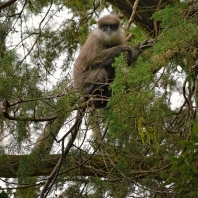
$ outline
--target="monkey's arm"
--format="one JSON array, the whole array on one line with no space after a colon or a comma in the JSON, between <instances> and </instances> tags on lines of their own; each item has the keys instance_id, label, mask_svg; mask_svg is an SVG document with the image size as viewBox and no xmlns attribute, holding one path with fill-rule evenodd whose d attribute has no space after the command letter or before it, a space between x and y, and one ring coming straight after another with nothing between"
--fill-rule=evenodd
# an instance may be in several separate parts
<instances>
[{"instance_id":1,"label":"monkey's arm","mask_svg":"<svg viewBox=\"0 0 198 198\"><path fill-rule=\"evenodd\" d=\"M144 49L148 48L153 46L154 41L152 40L150 41L146 41L142 43L130 48L130 47L123 45L118 46L103 50L92 59L92 61L89 61L89 64L88 69L92 69L109 67L115 60L115 57L117 57L122 53L124 53L126 57L128 64L130 64L135 61Z\"/></svg>"},{"instance_id":2,"label":"monkey's arm","mask_svg":"<svg viewBox=\"0 0 198 198\"><path fill-rule=\"evenodd\" d=\"M117 57L122 53L124 53L126 57L127 61L129 64L138 57L139 53L139 50L137 49L132 49L129 47L122 45L114 47L107 49L106 49L100 52L89 65L88 69L92 69L101 68L109 67L109 65L110 65L115 61L115 57Z\"/></svg>"}]
</instances>

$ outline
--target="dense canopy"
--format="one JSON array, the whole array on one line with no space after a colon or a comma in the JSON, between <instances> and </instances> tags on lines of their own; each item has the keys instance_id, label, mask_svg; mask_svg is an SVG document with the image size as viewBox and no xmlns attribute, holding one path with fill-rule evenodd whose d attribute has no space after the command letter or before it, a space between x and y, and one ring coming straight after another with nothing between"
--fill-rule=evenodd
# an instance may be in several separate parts
<instances>
[{"instance_id":1,"label":"dense canopy","mask_svg":"<svg viewBox=\"0 0 198 198\"><path fill-rule=\"evenodd\" d=\"M197 81L198 61L198 2L194 0L163 0L159 1L151 0L56 0L52 1L44 0L6 0L0 2L0 116L0 197L27 198L45 197L92 198L156 197L160 198L171 197L197 197L198 177L197 153L198 145L198 85ZM118 56L112 66L116 71L116 77L110 87L112 95L106 108L93 111L88 107L84 114L75 114L82 104L81 98L73 87L72 67L82 45L85 41L89 32L95 28L98 18L109 13L114 13L120 17L122 26L126 33L126 38L129 46L151 42L150 46L144 49L136 61L128 65L123 55ZM94 140L93 133L96 129L103 135L103 146ZM78 115L78 123L73 122Z\"/></svg>"}]
</instances>

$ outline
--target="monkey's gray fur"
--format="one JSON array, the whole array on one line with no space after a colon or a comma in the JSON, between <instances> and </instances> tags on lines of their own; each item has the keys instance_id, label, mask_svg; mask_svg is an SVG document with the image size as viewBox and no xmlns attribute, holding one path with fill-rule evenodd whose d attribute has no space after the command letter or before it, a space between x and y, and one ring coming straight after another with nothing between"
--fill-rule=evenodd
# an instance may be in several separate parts
<instances>
[{"instance_id":1,"label":"monkey's gray fur","mask_svg":"<svg viewBox=\"0 0 198 198\"><path fill-rule=\"evenodd\" d=\"M82 48L78 57L75 62L73 72L74 80L74 84L75 88L79 90L83 95L86 101L91 97L99 99L93 103L96 108L101 108L106 106L108 98L111 96L111 92L109 89L109 84L114 80L115 76L115 70L112 66L114 59L122 53L124 53L126 57L128 64L131 64L133 60L137 58L141 51L138 45L136 48L130 48L126 45L125 38L125 34L124 30L120 26L120 19L115 15L111 14L103 17L98 20L98 27L90 33L85 43Z\"/></svg>"}]
</instances>

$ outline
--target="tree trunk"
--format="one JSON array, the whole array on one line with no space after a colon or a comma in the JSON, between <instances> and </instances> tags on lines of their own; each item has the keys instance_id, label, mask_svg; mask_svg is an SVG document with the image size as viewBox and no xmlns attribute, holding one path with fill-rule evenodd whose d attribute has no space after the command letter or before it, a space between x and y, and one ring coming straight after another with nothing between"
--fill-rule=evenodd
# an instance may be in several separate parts
<instances>
[{"instance_id":1,"label":"tree trunk","mask_svg":"<svg viewBox=\"0 0 198 198\"><path fill-rule=\"evenodd\" d=\"M151 18L152 16L156 11L165 7L169 4L173 4L179 2L178 0L160 0L162 1L154 0L140 0L137 7L136 13L134 19L133 23L134 22L139 26L147 31L151 37L153 37L157 36L157 33L159 28L159 24L155 23ZM137 0L107 0L109 3L113 5L117 8L129 19L132 14L133 6L134 4Z\"/></svg>"}]
</instances>

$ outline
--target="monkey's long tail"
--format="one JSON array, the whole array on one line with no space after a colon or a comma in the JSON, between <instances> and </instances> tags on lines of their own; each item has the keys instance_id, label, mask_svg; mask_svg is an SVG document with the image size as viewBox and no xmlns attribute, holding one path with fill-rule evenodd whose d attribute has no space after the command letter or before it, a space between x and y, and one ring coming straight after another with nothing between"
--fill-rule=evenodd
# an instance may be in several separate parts
<instances>
[{"instance_id":1,"label":"monkey's long tail","mask_svg":"<svg viewBox=\"0 0 198 198\"><path fill-rule=\"evenodd\" d=\"M46 198L50 190L54 184L58 176L58 174L64 158L66 158L68 154L70 149L73 145L73 143L75 140L81 124L82 122L82 118L83 118L85 113L86 107L81 107L77 112L75 122L71 129L69 130L71 135L67 144L66 148L64 148L64 138L62 141L62 154L60 158L52 172L48 178L41 192L40 197L41 198Z\"/></svg>"}]
</instances>

